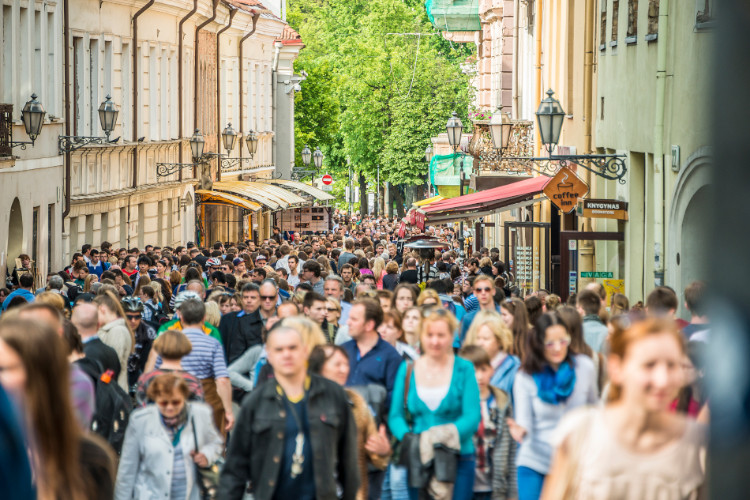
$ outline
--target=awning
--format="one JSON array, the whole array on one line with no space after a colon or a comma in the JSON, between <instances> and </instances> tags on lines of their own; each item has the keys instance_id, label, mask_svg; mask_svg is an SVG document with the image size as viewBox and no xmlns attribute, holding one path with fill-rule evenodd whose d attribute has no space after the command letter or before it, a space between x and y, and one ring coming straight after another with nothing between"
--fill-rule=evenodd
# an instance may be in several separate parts
<instances>
[{"instance_id":1,"label":"awning","mask_svg":"<svg viewBox=\"0 0 750 500\"><path fill-rule=\"evenodd\" d=\"M272 210L287 208L294 205L303 205L307 203L305 199L300 197L291 191L272 185L260 182L240 181L221 181L213 183L213 190L236 195L250 200L259 203Z\"/></svg>"},{"instance_id":2,"label":"awning","mask_svg":"<svg viewBox=\"0 0 750 500\"><path fill-rule=\"evenodd\" d=\"M446 222L450 220L461 219L468 216L475 217L486 215L502 210L507 210L536 203L543 198L534 198L540 194L550 178L545 176L540 176L512 183L507 185L437 202L417 210L426 217L429 222Z\"/></svg>"},{"instance_id":3,"label":"awning","mask_svg":"<svg viewBox=\"0 0 750 500\"><path fill-rule=\"evenodd\" d=\"M423 207L427 205L441 201L445 199L443 196L439 195L430 198L413 203L414 206L419 207Z\"/></svg>"},{"instance_id":4,"label":"awning","mask_svg":"<svg viewBox=\"0 0 750 500\"><path fill-rule=\"evenodd\" d=\"M324 191L315 187L298 181L281 179L266 179L265 182L296 190L311 196L320 201L330 201L335 199L335 197Z\"/></svg>"},{"instance_id":5,"label":"awning","mask_svg":"<svg viewBox=\"0 0 750 500\"><path fill-rule=\"evenodd\" d=\"M204 203L211 203L228 204L256 212L261 210L261 205L238 196L230 194L207 190L196 190L195 194L199 195Z\"/></svg>"}]
</instances>

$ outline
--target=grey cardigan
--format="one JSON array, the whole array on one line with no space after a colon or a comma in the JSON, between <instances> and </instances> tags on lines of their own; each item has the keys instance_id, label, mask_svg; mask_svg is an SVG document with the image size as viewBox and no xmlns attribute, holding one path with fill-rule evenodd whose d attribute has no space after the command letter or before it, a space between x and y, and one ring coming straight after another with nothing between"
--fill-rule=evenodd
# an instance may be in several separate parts
<instances>
[{"instance_id":1,"label":"grey cardigan","mask_svg":"<svg viewBox=\"0 0 750 500\"><path fill-rule=\"evenodd\" d=\"M169 498L173 465L171 440L162 422L156 405L150 405L133 411L126 432L115 485L115 500L147 500L155 498ZM198 441L197 449L207 457L209 464L213 464L220 455L223 447L223 440L214 426L211 407L204 403L194 402L188 404L188 421L181 434L180 443L185 461L185 469L187 477L187 500L198 500L200 495L199 490L195 483L195 470L190 453L196 448L192 424L194 419Z\"/></svg>"},{"instance_id":2,"label":"grey cardigan","mask_svg":"<svg viewBox=\"0 0 750 500\"><path fill-rule=\"evenodd\" d=\"M255 369L258 362L261 358L264 351L264 345L260 344L248 349L238 358L229 365L227 369L232 386L243 390L250 393L254 388L257 382L255 379L256 374Z\"/></svg>"}]
</instances>

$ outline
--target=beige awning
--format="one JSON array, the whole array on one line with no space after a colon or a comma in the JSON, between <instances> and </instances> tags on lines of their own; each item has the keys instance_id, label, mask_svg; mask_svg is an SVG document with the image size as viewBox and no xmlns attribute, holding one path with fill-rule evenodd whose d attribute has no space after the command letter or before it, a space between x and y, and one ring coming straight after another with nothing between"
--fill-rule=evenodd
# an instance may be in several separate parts
<instances>
[{"instance_id":1,"label":"beige awning","mask_svg":"<svg viewBox=\"0 0 750 500\"><path fill-rule=\"evenodd\" d=\"M244 181L221 181L213 183L213 190L231 194L259 203L272 210L287 208L294 205L303 205L307 203L305 199L300 197L291 191L280 188L280 187L258 182Z\"/></svg>"},{"instance_id":2,"label":"beige awning","mask_svg":"<svg viewBox=\"0 0 750 500\"><path fill-rule=\"evenodd\" d=\"M335 197L328 193L318 188L298 181L281 179L267 179L266 182L297 190L311 196L316 199L322 201L330 201L335 199Z\"/></svg>"},{"instance_id":3,"label":"beige awning","mask_svg":"<svg viewBox=\"0 0 750 500\"><path fill-rule=\"evenodd\" d=\"M213 203L228 204L256 212L261 210L262 206L259 204L241 197L226 193L208 190L196 190L195 193L200 196L202 201L205 203Z\"/></svg>"}]
</instances>

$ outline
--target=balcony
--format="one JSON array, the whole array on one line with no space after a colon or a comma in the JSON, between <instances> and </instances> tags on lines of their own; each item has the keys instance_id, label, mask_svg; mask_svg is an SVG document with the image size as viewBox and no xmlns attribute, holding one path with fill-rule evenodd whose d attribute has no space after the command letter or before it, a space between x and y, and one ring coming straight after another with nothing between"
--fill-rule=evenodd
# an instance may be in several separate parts
<instances>
[{"instance_id":1,"label":"balcony","mask_svg":"<svg viewBox=\"0 0 750 500\"><path fill-rule=\"evenodd\" d=\"M513 161L504 160L499 150L495 149L492 142L489 126L489 120L478 120L473 122L473 132L468 145L468 153L477 159L474 174L479 175L490 173L497 173L507 175L532 176L532 171L526 166ZM533 129L533 122L521 120L512 120L513 125L508 148L504 151L504 156L511 157L533 156L533 146L534 142Z\"/></svg>"},{"instance_id":2,"label":"balcony","mask_svg":"<svg viewBox=\"0 0 750 500\"><path fill-rule=\"evenodd\" d=\"M481 23L479 13L479 6L480 0L426 0L425 7L429 18L432 24L438 29L442 31L453 32L471 32L481 30Z\"/></svg>"}]
</instances>

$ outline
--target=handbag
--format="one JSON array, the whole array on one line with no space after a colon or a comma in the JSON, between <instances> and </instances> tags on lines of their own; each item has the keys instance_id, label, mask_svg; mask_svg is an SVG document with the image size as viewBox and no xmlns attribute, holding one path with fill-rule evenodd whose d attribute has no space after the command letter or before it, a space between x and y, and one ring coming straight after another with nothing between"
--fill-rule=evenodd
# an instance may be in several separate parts
<instances>
[{"instance_id":1,"label":"handbag","mask_svg":"<svg viewBox=\"0 0 750 500\"><path fill-rule=\"evenodd\" d=\"M201 500L213 500L218 498L218 488L220 471L217 463L204 468L194 462L196 483L198 484L200 496ZM191 415L191 421L196 453L199 453L197 434L194 419Z\"/></svg>"}]
</instances>

